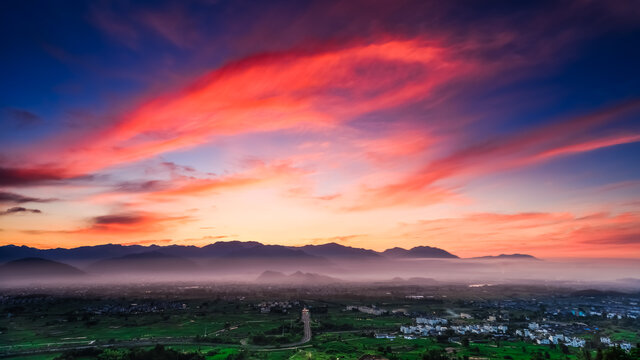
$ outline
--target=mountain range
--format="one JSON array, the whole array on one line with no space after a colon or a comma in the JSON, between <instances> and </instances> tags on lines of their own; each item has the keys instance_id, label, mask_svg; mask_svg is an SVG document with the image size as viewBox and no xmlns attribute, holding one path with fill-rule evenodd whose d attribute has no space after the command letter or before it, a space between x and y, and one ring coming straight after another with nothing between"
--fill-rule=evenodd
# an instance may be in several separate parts
<instances>
[{"instance_id":1,"label":"mountain range","mask_svg":"<svg viewBox=\"0 0 640 360\"><path fill-rule=\"evenodd\" d=\"M100 260L124 257L135 254L154 252L162 254L187 258L225 258L229 259L252 258L292 258L312 260L325 259L367 259L372 260L386 258L459 258L443 249L426 246L420 246L409 249L404 249L398 247L381 252L360 248L346 246L335 243L330 243L319 245L292 246L268 245L257 242L230 241L226 242L221 241L201 247L177 245L162 246L156 245L147 246L110 244L72 248L39 249L25 246L6 245L0 247L0 262L5 262L22 258L35 257L52 260L69 262L80 261L90 262Z\"/></svg>"},{"instance_id":2,"label":"mountain range","mask_svg":"<svg viewBox=\"0 0 640 360\"><path fill-rule=\"evenodd\" d=\"M295 270L316 271L328 271L339 275L347 268L356 266L365 272L372 271L382 272L403 269L410 271L419 271L411 260L431 259L438 260L459 259L459 257L439 248L427 246L420 246L409 249L397 247L380 252L333 243L299 246L266 245L258 242L229 241L213 243L202 247L177 245L163 246L120 245L112 244L72 248L40 249L23 246L8 245L0 247L0 263L6 263L0 267L0 275L10 278L30 276L45 277L55 275L103 274L107 275L122 274L137 276L183 275L188 274L196 276L256 274L270 268L276 273L264 273L258 282L302 282L311 280L315 283L323 283L330 280L316 276L312 279L314 273L300 273ZM523 260L536 259L530 255L518 254L504 255L475 258L485 260L500 259ZM462 263L457 263L456 268L464 267Z\"/></svg>"},{"instance_id":3,"label":"mountain range","mask_svg":"<svg viewBox=\"0 0 640 360\"><path fill-rule=\"evenodd\" d=\"M335 243L329 243L318 245L292 246L268 245L257 242L227 241L220 241L202 247L178 245L161 246L157 245L151 245L147 246L110 244L72 248L39 249L31 247L10 245L0 246L0 263L23 258L40 258L58 261L71 262L93 262L109 259L135 259L138 254L150 253L150 257L157 257L161 255L193 259L223 259L292 258L311 261L332 260L346 260L353 259L366 260L420 258L458 259L459 257L443 249L427 246L419 246L408 249L396 247L380 252L368 249L345 246ZM488 256L476 257L471 259L537 259L528 254L502 254L497 256Z\"/></svg>"}]
</instances>

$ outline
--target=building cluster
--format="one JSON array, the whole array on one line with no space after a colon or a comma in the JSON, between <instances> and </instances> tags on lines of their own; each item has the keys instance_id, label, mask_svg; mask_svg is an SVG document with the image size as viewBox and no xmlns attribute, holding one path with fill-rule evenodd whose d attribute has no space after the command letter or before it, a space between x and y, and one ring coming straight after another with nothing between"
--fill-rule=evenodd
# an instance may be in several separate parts
<instances>
[{"instance_id":1,"label":"building cluster","mask_svg":"<svg viewBox=\"0 0 640 360\"><path fill-rule=\"evenodd\" d=\"M593 317L622 320L626 318L631 319L637 319L640 315L640 310L634 309L624 309L618 308L614 309L608 308L604 308L596 309L592 308L588 310L578 309L556 308L546 312L549 314L555 316L591 317Z\"/></svg>"},{"instance_id":2,"label":"building cluster","mask_svg":"<svg viewBox=\"0 0 640 360\"><path fill-rule=\"evenodd\" d=\"M600 337L600 342L604 345L610 347L615 347L617 346L626 351L627 351L631 350L632 346L632 344L627 342L616 342L612 341L609 337Z\"/></svg>"},{"instance_id":3,"label":"building cluster","mask_svg":"<svg viewBox=\"0 0 640 360\"><path fill-rule=\"evenodd\" d=\"M265 314L274 312L279 313L288 313L292 307L300 305L296 300L295 302L285 301L264 301L256 305L260 312L261 313Z\"/></svg>"},{"instance_id":4,"label":"building cluster","mask_svg":"<svg viewBox=\"0 0 640 360\"><path fill-rule=\"evenodd\" d=\"M370 307L366 306L347 306L346 309L348 311L357 311L368 314L373 315L378 315L376 316L382 315L387 313L387 311L383 309L378 308L374 306Z\"/></svg>"},{"instance_id":5,"label":"building cluster","mask_svg":"<svg viewBox=\"0 0 640 360\"><path fill-rule=\"evenodd\" d=\"M401 326L400 332L406 335L433 336L442 335L449 330L461 335L470 334L505 334L509 328L505 325L483 324L451 325L447 327L448 321L442 318L425 318L419 317L415 319L415 325L405 326Z\"/></svg>"},{"instance_id":6,"label":"building cluster","mask_svg":"<svg viewBox=\"0 0 640 360\"><path fill-rule=\"evenodd\" d=\"M534 329L531 328L527 329L520 329L516 330L515 334L520 337L528 339L536 343L541 345L558 344L564 344L568 346L575 347L584 347L586 342L585 340L577 337L572 337L567 335L559 334L551 334L548 330L541 328L536 328Z\"/></svg>"},{"instance_id":7,"label":"building cluster","mask_svg":"<svg viewBox=\"0 0 640 360\"><path fill-rule=\"evenodd\" d=\"M557 299L553 302L548 302L544 304L547 308L545 313L553 316L562 317L592 317L623 320L621 319L638 319L640 316L640 307L635 299L600 298L589 297L580 299L580 303L567 303L565 299Z\"/></svg>"},{"instance_id":8,"label":"building cluster","mask_svg":"<svg viewBox=\"0 0 640 360\"><path fill-rule=\"evenodd\" d=\"M406 325L400 327L400 331L406 339L414 339L420 336L435 336L444 335L448 332L453 332L460 335L491 335L495 337L502 337L508 335L508 325L490 323L455 325L449 325L447 319L441 318L431 318L417 317L414 325ZM579 348L585 347L586 343L585 339L561 333L551 330L549 325L541 325L535 322L530 322L527 328L515 330L515 335L533 342L540 345L563 344L567 346ZM627 342L613 342L609 337L600 337L601 343L607 346L617 346L625 350L631 349L632 345ZM384 338L393 339L396 335L384 334L376 334L376 338Z\"/></svg>"},{"instance_id":9,"label":"building cluster","mask_svg":"<svg viewBox=\"0 0 640 360\"><path fill-rule=\"evenodd\" d=\"M587 342L583 339L578 337L574 337L560 333L553 333L543 326L542 326L535 322L528 323L528 328L516 330L515 335L528 339L538 344L544 345L555 344L562 344L573 347L584 347ZM623 342L614 343L608 338L602 336L601 342L608 346L619 346L627 351L631 348L631 344Z\"/></svg>"}]
</instances>

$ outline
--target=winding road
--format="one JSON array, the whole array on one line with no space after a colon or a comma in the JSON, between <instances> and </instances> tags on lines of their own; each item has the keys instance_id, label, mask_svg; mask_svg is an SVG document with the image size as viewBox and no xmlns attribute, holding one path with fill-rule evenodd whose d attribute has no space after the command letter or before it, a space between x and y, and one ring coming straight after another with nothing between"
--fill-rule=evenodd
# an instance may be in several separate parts
<instances>
[{"instance_id":1,"label":"winding road","mask_svg":"<svg viewBox=\"0 0 640 360\"><path fill-rule=\"evenodd\" d=\"M287 345L288 346L295 346L304 344L310 341L312 336L310 325L310 313L308 309L304 308L302 311L301 320L303 322L304 326L304 332L303 337L301 341L296 343Z\"/></svg>"}]
</instances>

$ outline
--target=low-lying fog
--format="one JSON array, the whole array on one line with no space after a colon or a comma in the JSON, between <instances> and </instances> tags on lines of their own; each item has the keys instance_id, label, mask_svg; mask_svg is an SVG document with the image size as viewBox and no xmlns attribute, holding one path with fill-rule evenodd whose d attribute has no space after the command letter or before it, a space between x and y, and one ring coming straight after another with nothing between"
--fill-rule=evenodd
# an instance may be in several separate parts
<instances>
[{"instance_id":1,"label":"low-lying fog","mask_svg":"<svg viewBox=\"0 0 640 360\"><path fill-rule=\"evenodd\" d=\"M150 257L109 261L87 262L62 262L34 258L6 263L0 267L0 286L6 288L26 286L32 284L52 287L73 284L78 285L147 282L231 283L258 284L282 284L300 286L318 286L333 284L386 282L409 285L464 284L473 286L479 284L555 284L635 290L640 290L640 265L637 260L571 259L542 260L536 259L481 260L477 259L337 259L314 261L308 259L282 258L199 259Z\"/></svg>"}]
</instances>

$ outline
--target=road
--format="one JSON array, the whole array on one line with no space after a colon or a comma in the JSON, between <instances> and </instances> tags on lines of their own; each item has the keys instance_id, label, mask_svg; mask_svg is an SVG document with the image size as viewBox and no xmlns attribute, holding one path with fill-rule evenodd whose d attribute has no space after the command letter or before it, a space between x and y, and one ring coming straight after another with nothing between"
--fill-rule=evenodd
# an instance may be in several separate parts
<instances>
[{"instance_id":1,"label":"road","mask_svg":"<svg viewBox=\"0 0 640 360\"><path fill-rule=\"evenodd\" d=\"M294 343L286 344L282 345L282 347L290 348L294 348L309 342L311 340L312 334L310 325L310 313L308 309L304 308L302 311L301 320L304 326L303 334L303 338L299 341Z\"/></svg>"},{"instance_id":2,"label":"road","mask_svg":"<svg viewBox=\"0 0 640 360\"><path fill-rule=\"evenodd\" d=\"M304 325L304 334L302 339L300 343L298 344L303 344L309 342L311 339L312 335L310 325L310 313L308 309L304 308L302 311L302 321Z\"/></svg>"},{"instance_id":3,"label":"road","mask_svg":"<svg viewBox=\"0 0 640 360\"><path fill-rule=\"evenodd\" d=\"M19 356L40 354L61 352L67 350L76 350L92 348L127 347L152 346L159 344L166 345L206 345L211 346L212 344L208 342L199 342L184 338L157 338L155 339L140 339L136 340L122 341L112 344L95 344L95 340L91 341L78 346L67 346L63 343L60 343L59 346L49 346L45 348L2 353L0 351L0 358L6 358ZM310 315L309 310L305 308L302 312L301 320L304 325L304 329L303 338L298 342L289 344L285 344L278 347L266 346L248 346L249 349L260 351L273 351L294 349L310 341L312 336L310 324Z\"/></svg>"}]
</instances>

